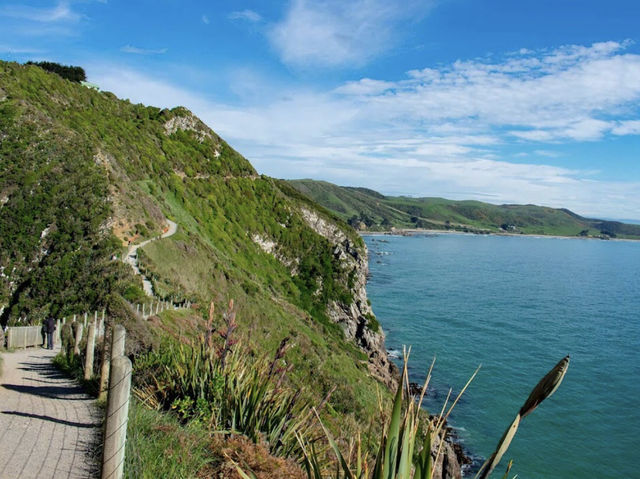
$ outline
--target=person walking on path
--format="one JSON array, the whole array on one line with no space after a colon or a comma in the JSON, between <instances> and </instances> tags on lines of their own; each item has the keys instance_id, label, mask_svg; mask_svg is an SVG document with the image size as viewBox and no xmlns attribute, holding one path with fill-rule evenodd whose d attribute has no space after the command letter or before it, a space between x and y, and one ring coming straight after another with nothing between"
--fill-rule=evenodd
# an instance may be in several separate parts
<instances>
[{"instance_id":1,"label":"person walking on path","mask_svg":"<svg viewBox=\"0 0 640 479\"><path fill-rule=\"evenodd\" d=\"M52 317L48 317L44 323L44 329L46 334L47 340L47 348L52 350L54 346L53 342L53 338L56 327L56 322Z\"/></svg>"}]
</instances>

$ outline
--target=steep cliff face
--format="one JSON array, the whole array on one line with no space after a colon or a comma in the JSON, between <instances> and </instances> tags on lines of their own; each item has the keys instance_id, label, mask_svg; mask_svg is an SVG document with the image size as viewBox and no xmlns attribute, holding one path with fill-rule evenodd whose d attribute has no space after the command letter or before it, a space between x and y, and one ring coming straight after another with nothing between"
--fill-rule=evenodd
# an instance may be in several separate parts
<instances>
[{"instance_id":1,"label":"steep cliff face","mask_svg":"<svg viewBox=\"0 0 640 479\"><path fill-rule=\"evenodd\" d=\"M382 328L378 325L367 297L366 286L368 270L368 252L364 242L357 243L347 237L339 227L316 211L301 207L301 214L306 223L317 233L329 241L334 248L333 253L335 258L339 259L341 267L344 271L351 272L351 281L349 286L353 301L347 303L334 300L327 305L327 313L332 320L343 328L346 337L354 342L367 353L369 360L369 371L377 379L390 387L396 386L397 378L397 368L389 359L385 346L385 337Z\"/></svg>"}]
</instances>

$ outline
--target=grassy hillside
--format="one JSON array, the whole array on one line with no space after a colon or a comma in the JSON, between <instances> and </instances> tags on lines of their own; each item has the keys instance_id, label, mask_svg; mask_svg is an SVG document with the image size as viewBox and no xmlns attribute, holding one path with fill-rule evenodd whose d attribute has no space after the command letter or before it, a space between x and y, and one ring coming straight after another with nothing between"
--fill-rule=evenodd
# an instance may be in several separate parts
<instances>
[{"instance_id":1,"label":"grassy hillside","mask_svg":"<svg viewBox=\"0 0 640 479\"><path fill-rule=\"evenodd\" d=\"M167 326L150 332L153 336L178 338L190 327L202 332L208 301L224 304L233 297L237 308L238 339L251 355L273 354L283 337L289 337L293 346L286 356L292 367L288 380L316 403L337 385L325 411L346 428L375 411L378 382L369 375L367 354L345 338L342 328L328 318L327 304L351 305L354 270L345 267L332 241L311 228L301 212L310 209L361 255L365 244L349 226L283 182L256 173L251 164L185 108L166 110L120 100L110 93L91 90L36 67L0 61L0 307L4 306L1 323L39 322L47 313L59 317L106 307L111 317L132 315L126 304L143 299L140 280L121 260L128 244L159 235L169 217L180 225L177 234L139 249L141 265L153 279L154 289L159 298L189 299L197 305L190 318L175 319L172 311L160 320ZM262 241L272 245L268 252L258 243Z\"/></svg>"},{"instance_id":2,"label":"grassy hillside","mask_svg":"<svg viewBox=\"0 0 640 479\"><path fill-rule=\"evenodd\" d=\"M310 180L290 180L290 184L337 215L357 228L368 230L388 230L393 227L400 228L447 229L476 232L493 232L609 238L613 237L622 238L640 239L640 225L627 224L619 222L585 218L565 209L557 209L532 205L496 205L475 201L454 201L441 198L418 198L385 196L364 188L342 187L326 182Z\"/></svg>"}]
</instances>

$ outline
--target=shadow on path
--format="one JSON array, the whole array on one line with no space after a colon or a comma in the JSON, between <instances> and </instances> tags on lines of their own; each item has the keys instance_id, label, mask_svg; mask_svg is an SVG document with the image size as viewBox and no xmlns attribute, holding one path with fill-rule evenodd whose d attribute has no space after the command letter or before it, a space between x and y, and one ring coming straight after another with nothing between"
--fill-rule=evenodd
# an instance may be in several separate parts
<instances>
[{"instance_id":1,"label":"shadow on path","mask_svg":"<svg viewBox=\"0 0 640 479\"><path fill-rule=\"evenodd\" d=\"M66 380L69 378L65 375L52 364L39 362L40 363L32 362L20 362L19 365L23 366L16 369L29 372L35 372L39 375L43 376L48 379L53 379Z\"/></svg>"},{"instance_id":2,"label":"shadow on path","mask_svg":"<svg viewBox=\"0 0 640 479\"><path fill-rule=\"evenodd\" d=\"M77 422L69 421L44 415L41 415L16 411L0 411L0 414L14 415L24 417L26 417L43 420L74 427L87 428L96 428L101 427L101 423L89 423Z\"/></svg>"},{"instance_id":3,"label":"shadow on path","mask_svg":"<svg viewBox=\"0 0 640 479\"><path fill-rule=\"evenodd\" d=\"M8 384L2 384L3 387L9 390L41 397L53 399L70 400L87 400L86 396L81 388L77 386L32 386Z\"/></svg>"}]
</instances>

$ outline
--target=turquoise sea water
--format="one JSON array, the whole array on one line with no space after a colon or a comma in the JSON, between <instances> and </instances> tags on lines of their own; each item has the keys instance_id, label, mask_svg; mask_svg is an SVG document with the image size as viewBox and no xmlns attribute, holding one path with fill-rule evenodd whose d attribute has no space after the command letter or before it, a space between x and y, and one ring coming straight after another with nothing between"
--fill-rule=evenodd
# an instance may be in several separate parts
<instances>
[{"instance_id":1,"label":"turquoise sea water","mask_svg":"<svg viewBox=\"0 0 640 479\"><path fill-rule=\"evenodd\" d=\"M627 242L525 237L511 237L444 234L433 236L366 236L371 276L367 288L375 312L387 335L387 349L399 351L403 345L412 345L410 373L413 381L423 381L432 357L437 356L428 408L436 413L450 387L456 393L480 363L481 371L453 413L452 422L466 448L475 455L488 456L537 381L566 354L571 354L571 367L557 392L524 420L498 471L503 472L507 459L514 459L513 473L521 479L546 478L640 478L640 300L640 242Z\"/></svg>"}]
</instances>

